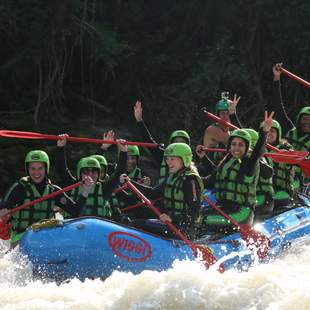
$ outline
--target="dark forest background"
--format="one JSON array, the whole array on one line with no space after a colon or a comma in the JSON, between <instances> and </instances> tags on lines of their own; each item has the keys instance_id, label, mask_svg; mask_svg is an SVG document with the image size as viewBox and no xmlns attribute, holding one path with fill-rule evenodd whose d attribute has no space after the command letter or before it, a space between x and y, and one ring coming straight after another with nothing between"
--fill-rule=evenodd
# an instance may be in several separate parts
<instances>
[{"instance_id":1,"label":"dark forest background","mask_svg":"<svg viewBox=\"0 0 310 310\"><path fill-rule=\"evenodd\" d=\"M255 125L261 120L266 100L270 100L271 68L274 63L282 61L284 67L310 81L310 1L300 0L118 0L0 0L0 101L0 129L32 131L54 134L65 133L88 137L98 137L109 128L114 128L120 136L134 139L134 121L132 108L137 98L143 102L144 118L158 142L166 142L171 130L184 129L191 132L195 144L201 139L206 122L200 110L204 106L212 110L222 91L229 91L232 96L235 92L243 97L237 110L244 125ZM26 151L35 148L42 148L48 151L52 160L56 144L49 142L1 138L0 170L2 178L0 194L17 178L23 175L23 161ZM282 79L284 98L289 114L293 119L301 105L309 105L309 92L295 82L284 77ZM88 152L95 152L97 146L91 145L70 144L69 150L73 167L78 157Z\"/></svg>"}]
</instances>

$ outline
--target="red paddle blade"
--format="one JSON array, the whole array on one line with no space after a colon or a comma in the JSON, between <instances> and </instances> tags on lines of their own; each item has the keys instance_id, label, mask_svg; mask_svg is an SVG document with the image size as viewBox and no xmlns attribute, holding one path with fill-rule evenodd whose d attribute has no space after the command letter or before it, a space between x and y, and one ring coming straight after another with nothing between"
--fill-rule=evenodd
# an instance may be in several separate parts
<instances>
[{"instance_id":1,"label":"red paddle blade","mask_svg":"<svg viewBox=\"0 0 310 310\"><path fill-rule=\"evenodd\" d=\"M307 151L299 151L289 150L291 151L283 150L279 150L278 153L283 154L285 154L293 156L299 156L303 158L306 158L309 154L309 152Z\"/></svg>"},{"instance_id":2,"label":"red paddle blade","mask_svg":"<svg viewBox=\"0 0 310 310\"><path fill-rule=\"evenodd\" d=\"M217 260L213 254L213 252L209 247L201 245L194 245L194 253L197 258L205 264L206 268L208 268L212 265L216 263Z\"/></svg>"},{"instance_id":3,"label":"red paddle blade","mask_svg":"<svg viewBox=\"0 0 310 310\"><path fill-rule=\"evenodd\" d=\"M17 131L7 130L0 130L0 136L5 137L19 138L34 139L44 139L44 135L38 134L40 133L30 132Z\"/></svg>"},{"instance_id":4,"label":"red paddle blade","mask_svg":"<svg viewBox=\"0 0 310 310\"><path fill-rule=\"evenodd\" d=\"M278 162L290 164L297 164L304 160L305 158L305 156L296 155L278 152L279 153L267 153L263 155L266 157L268 157L272 159L273 161Z\"/></svg>"},{"instance_id":5,"label":"red paddle blade","mask_svg":"<svg viewBox=\"0 0 310 310\"><path fill-rule=\"evenodd\" d=\"M259 258L263 258L267 257L270 246L270 239L266 236L259 232L255 230L249 225L248 225L242 224L244 225L240 225L240 235L242 239L246 241L247 247L253 251L256 252Z\"/></svg>"},{"instance_id":6,"label":"red paddle blade","mask_svg":"<svg viewBox=\"0 0 310 310\"><path fill-rule=\"evenodd\" d=\"M9 222L8 221L9 217L4 217L0 219L0 237L1 239L6 240L10 239L11 235L10 232L10 228L11 226Z\"/></svg>"},{"instance_id":7,"label":"red paddle blade","mask_svg":"<svg viewBox=\"0 0 310 310\"><path fill-rule=\"evenodd\" d=\"M309 159L305 159L299 163L298 164L302 170L305 176L309 178L310 178L310 161Z\"/></svg>"}]
</instances>

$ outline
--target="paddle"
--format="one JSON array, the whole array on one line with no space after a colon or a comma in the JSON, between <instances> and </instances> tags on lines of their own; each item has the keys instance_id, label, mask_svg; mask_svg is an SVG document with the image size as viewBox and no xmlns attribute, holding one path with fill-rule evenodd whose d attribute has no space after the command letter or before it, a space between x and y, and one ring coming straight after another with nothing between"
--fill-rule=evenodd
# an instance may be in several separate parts
<instances>
[{"instance_id":1,"label":"paddle","mask_svg":"<svg viewBox=\"0 0 310 310\"><path fill-rule=\"evenodd\" d=\"M234 220L220 208L206 196L205 195L205 199L211 207L219 213L228 221L234 225L240 233L241 238L246 241L246 245L253 251L256 250L256 252L259 258L264 258L268 255L268 251L270 246L270 239L266 236L259 232L255 230L254 230L252 226L247 224L241 224L237 222Z\"/></svg>"},{"instance_id":2,"label":"paddle","mask_svg":"<svg viewBox=\"0 0 310 310\"><path fill-rule=\"evenodd\" d=\"M304 80L296 75L285 69L281 67L280 69L283 74L293 79L299 83L307 88L310 88L310 83Z\"/></svg>"},{"instance_id":3,"label":"paddle","mask_svg":"<svg viewBox=\"0 0 310 310\"><path fill-rule=\"evenodd\" d=\"M267 148L276 152L284 155L286 154L289 156L297 156L299 155L300 157L304 156L301 160L296 163L302 170L304 172L305 176L310 177L310 161L304 157L307 157L303 155L305 154L305 151L291 151L281 150L276 147L269 144L266 144ZM238 127L226 121L211 113L205 110L203 111L206 117L224 126L234 129L239 129ZM284 163L285 157L286 156L282 156L282 157ZM278 158L280 158L281 156L279 154ZM276 156L273 157L276 158Z\"/></svg>"},{"instance_id":4,"label":"paddle","mask_svg":"<svg viewBox=\"0 0 310 310\"><path fill-rule=\"evenodd\" d=\"M23 209L28 208L28 207L46 200L53 198L58 195L75 188L81 185L82 183L83 182L78 182L63 188L57 191L51 193L47 195L28 202L21 205L13 209L8 210L8 212L0 218L0 238L4 240L10 239L10 235L9 231L10 225L8 222L10 218L11 215Z\"/></svg>"},{"instance_id":5,"label":"paddle","mask_svg":"<svg viewBox=\"0 0 310 310\"><path fill-rule=\"evenodd\" d=\"M195 256L198 256L198 258L202 258L202 261L204 261L207 268L211 265L213 265L217 260L209 248L194 244L178 229L170 222L165 220L164 224L166 224L168 228L186 244L190 247L193 252ZM162 214L161 213L151 202L151 201L146 198L136 187L136 186L129 181L128 180L125 184L128 188L132 190L137 196L139 198L159 217L157 218L160 218ZM222 264L220 267L220 271L224 271Z\"/></svg>"},{"instance_id":6,"label":"paddle","mask_svg":"<svg viewBox=\"0 0 310 310\"><path fill-rule=\"evenodd\" d=\"M279 150L279 152L277 153L265 153L263 156L271 158L273 161L278 162L290 164L300 164L304 165L304 169L303 169L305 174L310 173L309 167L310 168L309 160L305 158L309 155L309 152L305 151L293 151ZM227 149L217 148L203 148L204 151L209 152L227 153Z\"/></svg>"},{"instance_id":7,"label":"paddle","mask_svg":"<svg viewBox=\"0 0 310 310\"><path fill-rule=\"evenodd\" d=\"M0 130L0 136L4 137L15 138L31 139L52 140L56 140L62 139L57 135L49 135L40 133L32 132L17 131L7 130ZM75 142L89 143L102 144L117 144L117 141L113 140L106 140L90 138L75 137L67 136L66 138L68 141ZM155 148L161 145L153 143L138 142L134 142L126 141L125 144L130 145L135 145L143 147L151 148Z\"/></svg>"}]
</instances>

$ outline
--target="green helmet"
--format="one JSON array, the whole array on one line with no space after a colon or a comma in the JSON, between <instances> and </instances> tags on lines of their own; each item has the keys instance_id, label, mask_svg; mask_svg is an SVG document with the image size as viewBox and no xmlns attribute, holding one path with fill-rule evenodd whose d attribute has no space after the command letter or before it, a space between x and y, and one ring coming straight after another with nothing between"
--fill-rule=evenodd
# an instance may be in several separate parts
<instances>
[{"instance_id":1,"label":"green helmet","mask_svg":"<svg viewBox=\"0 0 310 310\"><path fill-rule=\"evenodd\" d=\"M46 172L49 173L50 165L49 157L45 151L39 150L33 150L28 152L25 158L25 169L28 174L27 167L27 165L32 162L42 162L46 164Z\"/></svg>"},{"instance_id":2,"label":"green helmet","mask_svg":"<svg viewBox=\"0 0 310 310\"><path fill-rule=\"evenodd\" d=\"M243 130L247 131L249 134L251 138L250 148L251 147L253 150L257 142L259 137L258 132L251 128L243 128Z\"/></svg>"},{"instance_id":3,"label":"green helmet","mask_svg":"<svg viewBox=\"0 0 310 310\"><path fill-rule=\"evenodd\" d=\"M233 138L236 137L240 138L244 140L246 144L246 150L245 154L247 154L249 147L251 144L251 137L249 133L246 130L242 129L237 129L233 131L230 136L229 139L227 147L229 149Z\"/></svg>"},{"instance_id":4,"label":"green helmet","mask_svg":"<svg viewBox=\"0 0 310 310\"><path fill-rule=\"evenodd\" d=\"M98 173L100 174L100 171L101 169L99 161L95 158L91 156L87 157L85 157L79 160L79 161L77 165L77 178L80 179L81 170L84 168L93 168L98 169Z\"/></svg>"},{"instance_id":5,"label":"green helmet","mask_svg":"<svg viewBox=\"0 0 310 310\"><path fill-rule=\"evenodd\" d=\"M100 165L101 166L105 166L106 168L108 164L106 158L102 155L96 154L94 155L89 156L96 159L97 159Z\"/></svg>"},{"instance_id":6,"label":"green helmet","mask_svg":"<svg viewBox=\"0 0 310 310\"><path fill-rule=\"evenodd\" d=\"M216 104L215 109L215 114L216 112L217 116L220 111L225 111L229 110L229 104L227 99L223 99L219 100Z\"/></svg>"},{"instance_id":7,"label":"green helmet","mask_svg":"<svg viewBox=\"0 0 310 310\"><path fill-rule=\"evenodd\" d=\"M127 155L132 156L138 156L138 157L140 156L140 152L138 146L134 145L128 145L128 150Z\"/></svg>"},{"instance_id":8,"label":"green helmet","mask_svg":"<svg viewBox=\"0 0 310 310\"><path fill-rule=\"evenodd\" d=\"M271 127L277 130L277 135L276 144L279 144L281 139L282 139L282 128L279 122L275 120L272 120L272 125ZM264 124L264 122L263 122L260 124L260 128L263 128Z\"/></svg>"},{"instance_id":9,"label":"green helmet","mask_svg":"<svg viewBox=\"0 0 310 310\"><path fill-rule=\"evenodd\" d=\"M304 115L310 115L310 106L305 106L307 107L304 107L300 110L298 114L296 123L298 127L301 117Z\"/></svg>"},{"instance_id":10,"label":"green helmet","mask_svg":"<svg viewBox=\"0 0 310 310\"><path fill-rule=\"evenodd\" d=\"M188 144L184 143L173 143L169 145L168 145L164 153L164 157L172 156L179 157L181 158L185 167L189 167L192 161L193 154L192 156L192 151Z\"/></svg>"},{"instance_id":11,"label":"green helmet","mask_svg":"<svg viewBox=\"0 0 310 310\"><path fill-rule=\"evenodd\" d=\"M177 130L175 131L171 134L171 135L169 139L169 144L173 143L173 140L178 137L185 138L187 144L190 145L190 137L188 133L186 131L182 130Z\"/></svg>"}]
</instances>

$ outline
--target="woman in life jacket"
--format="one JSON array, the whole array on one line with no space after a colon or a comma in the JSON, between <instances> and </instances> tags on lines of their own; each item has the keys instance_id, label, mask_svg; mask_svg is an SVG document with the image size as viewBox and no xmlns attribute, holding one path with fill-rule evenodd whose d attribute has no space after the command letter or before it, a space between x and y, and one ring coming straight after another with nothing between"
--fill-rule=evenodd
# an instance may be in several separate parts
<instances>
[{"instance_id":1,"label":"woman in life jacket","mask_svg":"<svg viewBox=\"0 0 310 310\"><path fill-rule=\"evenodd\" d=\"M140 154L139 146L133 145L129 145L128 147L127 158L126 173L130 179L144 185L150 186L152 180L148 176L147 177L139 166ZM137 197L131 192L127 190L122 190L120 191L116 190L113 194L110 200L111 205L115 208L119 208L121 210L129 206L136 205L139 201ZM149 209L145 208L136 208L131 210L128 214L131 218L148 218L152 214Z\"/></svg>"},{"instance_id":2,"label":"woman in life jacket","mask_svg":"<svg viewBox=\"0 0 310 310\"><path fill-rule=\"evenodd\" d=\"M227 148L228 153L218 166L216 171L208 177L205 183L208 189L215 189L215 194L220 208L237 222L251 224L253 223L254 211L256 203L256 190L259 174L259 166L258 162L265 150L266 137L271 127L272 122L273 112L269 115L265 111L264 127L259 130L259 138L251 154L249 152L251 138L248 132L242 129L234 130L230 136ZM205 231L214 231L229 232L233 230L233 225L225 219L210 207L204 209L203 223Z\"/></svg>"},{"instance_id":3,"label":"woman in life jacket","mask_svg":"<svg viewBox=\"0 0 310 310\"><path fill-rule=\"evenodd\" d=\"M267 103L267 109L269 110L276 111L277 119L281 125L282 129L282 135L290 144L294 150L305 151L310 152L310 106L306 106L301 108L296 118L295 125L291 120L286 112L285 106L282 95L281 86L281 71L282 63L278 63L273 66L272 101ZM310 182L309 178L305 177L302 170L297 166L295 166L295 174L293 186L295 191L303 191L306 193Z\"/></svg>"},{"instance_id":4,"label":"woman in life jacket","mask_svg":"<svg viewBox=\"0 0 310 310\"><path fill-rule=\"evenodd\" d=\"M295 171L295 166L291 164L273 162L270 158L267 158L268 163L272 166L274 171L273 178L273 187L275 192L274 197L274 212L278 212L284 208L291 208L293 205L293 200L295 191L293 183L294 183ZM271 144L281 150L293 150L293 147L284 139L282 139L282 130L281 126L279 122L275 120L272 121L272 126L267 136L267 143ZM259 126L262 127L263 123Z\"/></svg>"},{"instance_id":5,"label":"woman in life jacket","mask_svg":"<svg viewBox=\"0 0 310 310\"><path fill-rule=\"evenodd\" d=\"M164 182L153 188L142 185L136 182L133 182L138 189L146 196L151 199L163 198L163 205L161 209L162 214L159 221L158 219L138 220L133 221L132 225L162 235L173 238L175 237L169 230L163 222L168 221L172 222L191 238L195 238L199 230L199 224L201 204L201 197L203 190L203 184L197 170L192 163L192 152L190 146L184 143L172 143L165 149L164 156L166 162L169 169L169 175ZM128 176L121 176L121 182L128 180Z\"/></svg>"},{"instance_id":6,"label":"woman in life jacket","mask_svg":"<svg viewBox=\"0 0 310 310\"><path fill-rule=\"evenodd\" d=\"M27 175L11 186L4 198L1 205L1 213L14 208L25 203L47 195L60 189L61 188L52 183L48 176L50 169L50 161L47 153L41 150L33 150L28 153L25 158L25 168ZM85 175L82 179L83 183L79 188L80 194L74 202L66 193L61 194L51 199L46 200L12 214L11 221L11 243L15 244L19 241L27 227L40 220L53 218L54 212L59 208L66 211L70 217L77 217L81 215L86 206L86 202L90 189L93 185L92 179Z\"/></svg>"},{"instance_id":7,"label":"woman in life jacket","mask_svg":"<svg viewBox=\"0 0 310 310\"><path fill-rule=\"evenodd\" d=\"M255 220L263 219L268 217L272 214L274 206L274 194L275 196L273 185L273 170L272 163L268 162L268 159L262 156L259 160L259 176L256 191L256 205L254 213L255 213ZM248 132L251 138L250 149L250 153L254 149L259 137L257 131L251 128L242 128Z\"/></svg>"},{"instance_id":8,"label":"woman in life jacket","mask_svg":"<svg viewBox=\"0 0 310 310\"><path fill-rule=\"evenodd\" d=\"M112 209L109 200L111 197L113 192L119 184L119 176L126 171L127 151L127 145L124 144L125 140L116 140L120 151L117 167L112 175L106 180L100 180L101 168L99 161L93 156L84 157L79 160L77 167L76 177L74 177L69 169L68 170L65 151L66 139L66 135L60 135L61 139L57 141L56 166L57 171L64 186L67 186L74 183L87 175L92 179L94 183L90 191L86 204L87 206L84 211L83 215L92 216L96 216L110 219L113 218L119 220L120 211L116 209ZM70 196L74 199L80 195L80 191L77 187L70 192Z\"/></svg>"}]
</instances>

